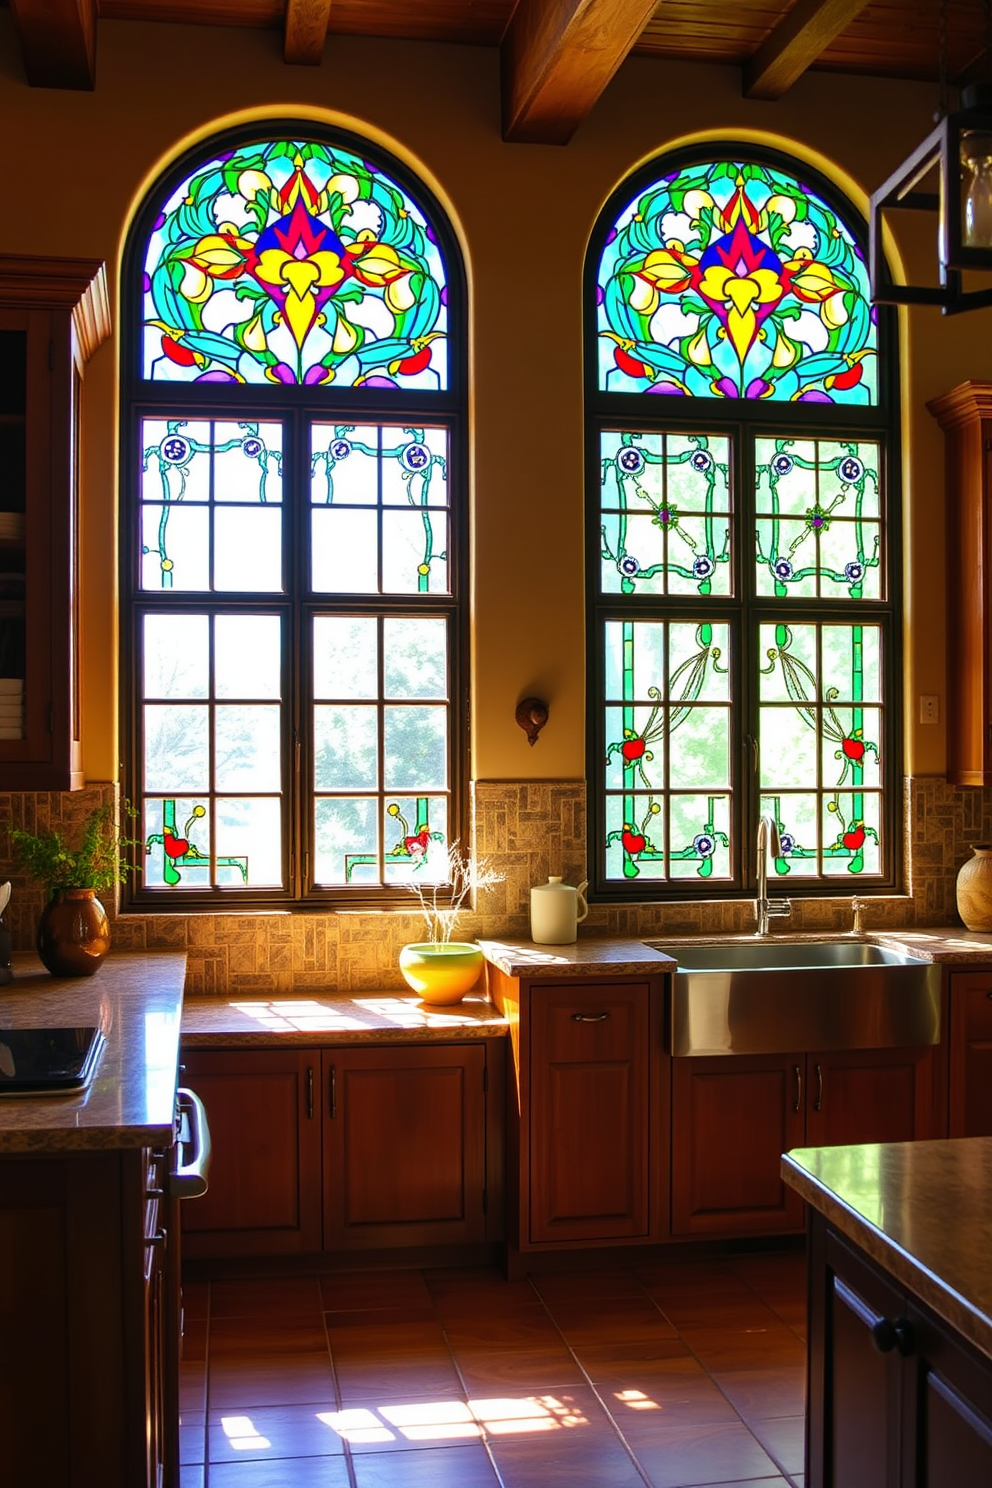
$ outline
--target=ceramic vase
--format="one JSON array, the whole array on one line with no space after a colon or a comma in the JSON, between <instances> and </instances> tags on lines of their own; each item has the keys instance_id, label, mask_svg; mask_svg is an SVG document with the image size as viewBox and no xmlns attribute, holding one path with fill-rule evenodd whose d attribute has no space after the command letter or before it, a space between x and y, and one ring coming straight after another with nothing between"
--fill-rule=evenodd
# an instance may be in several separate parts
<instances>
[{"instance_id":1,"label":"ceramic vase","mask_svg":"<svg viewBox=\"0 0 992 1488\"><path fill-rule=\"evenodd\" d=\"M399 960L400 971L409 986L427 1003L438 1005L456 1004L475 986L483 967L483 952L479 946L469 943L417 943L406 945L401 949Z\"/></svg>"},{"instance_id":2,"label":"ceramic vase","mask_svg":"<svg viewBox=\"0 0 992 1488\"><path fill-rule=\"evenodd\" d=\"M67 889L56 891L42 912L39 922L36 941L37 952L45 968L55 976L86 976L94 974L108 953L110 945L109 923L105 909L92 889Z\"/></svg>"},{"instance_id":3,"label":"ceramic vase","mask_svg":"<svg viewBox=\"0 0 992 1488\"><path fill-rule=\"evenodd\" d=\"M958 872L956 886L956 897L958 913L965 926L970 930L983 931L992 930L992 842L972 846L973 857L965 862Z\"/></svg>"}]
</instances>

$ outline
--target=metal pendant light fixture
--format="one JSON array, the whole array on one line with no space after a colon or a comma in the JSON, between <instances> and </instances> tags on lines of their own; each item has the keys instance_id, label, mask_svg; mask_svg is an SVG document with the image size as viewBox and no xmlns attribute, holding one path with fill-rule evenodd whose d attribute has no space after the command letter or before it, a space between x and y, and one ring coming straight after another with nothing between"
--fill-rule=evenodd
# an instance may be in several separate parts
<instances>
[{"instance_id":1,"label":"metal pendant light fixture","mask_svg":"<svg viewBox=\"0 0 992 1488\"><path fill-rule=\"evenodd\" d=\"M870 196L869 269L872 301L878 303L939 306L945 315L992 305L992 288L963 290L962 273L969 270L992 272L992 81L973 83L962 89L959 110L947 112L947 41L946 0L940 0L940 92L936 127L904 163ZM938 219L937 241L939 286L894 285L889 282L882 247L883 212L898 209L936 212ZM992 60L992 0L983 0L985 23L984 67L987 73Z\"/></svg>"}]
</instances>

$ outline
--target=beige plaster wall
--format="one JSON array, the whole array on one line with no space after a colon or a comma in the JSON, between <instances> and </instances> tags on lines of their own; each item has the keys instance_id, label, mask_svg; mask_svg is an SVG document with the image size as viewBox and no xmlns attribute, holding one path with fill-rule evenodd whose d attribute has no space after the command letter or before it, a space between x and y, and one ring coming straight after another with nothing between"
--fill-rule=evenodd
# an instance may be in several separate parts
<instances>
[{"instance_id":1,"label":"beige plaster wall","mask_svg":"<svg viewBox=\"0 0 992 1488\"><path fill-rule=\"evenodd\" d=\"M935 100L930 86L808 74L777 105L744 100L738 70L628 60L571 143L565 148L507 145L500 139L498 56L489 49L331 38L321 68L285 67L279 33L100 21L97 87L92 94L28 88L25 82L8 11L0 13L0 252L99 257L107 261L117 321L117 271L130 213L157 172L190 140L253 114L320 117L371 134L422 173L447 206L464 247L470 284L473 418L473 777L478 780L576 779L584 773L584 719L580 287L585 244L599 208L616 183L644 158L698 133L758 138L791 150L834 176L860 204L929 129ZM924 402L964 378L992 378L992 310L946 319L931 309L903 312L904 503L906 512L906 771L917 776L944 770L944 726L917 724L919 693L945 693L942 445ZM99 351L87 370L83 432L83 597L85 769L91 782L117 777L116 581L117 337ZM552 718L533 750L512 718L516 701L530 691L548 698ZM897 247L913 270L928 271L932 222L900 222Z\"/></svg>"}]
</instances>

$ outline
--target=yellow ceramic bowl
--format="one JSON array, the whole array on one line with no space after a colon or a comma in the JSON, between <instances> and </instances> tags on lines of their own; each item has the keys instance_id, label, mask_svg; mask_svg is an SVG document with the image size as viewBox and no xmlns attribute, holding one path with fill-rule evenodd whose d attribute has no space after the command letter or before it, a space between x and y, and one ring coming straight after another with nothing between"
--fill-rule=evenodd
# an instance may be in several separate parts
<instances>
[{"instance_id":1,"label":"yellow ceramic bowl","mask_svg":"<svg viewBox=\"0 0 992 1488\"><path fill-rule=\"evenodd\" d=\"M426 1002L440 1005L457 1003L478 981L484 960L481 948L474 944L452 942L447 944L433 943L420 943L404 946L400 952L399 963L401 973L408 984Z\"/></svg>"}]
</instances>

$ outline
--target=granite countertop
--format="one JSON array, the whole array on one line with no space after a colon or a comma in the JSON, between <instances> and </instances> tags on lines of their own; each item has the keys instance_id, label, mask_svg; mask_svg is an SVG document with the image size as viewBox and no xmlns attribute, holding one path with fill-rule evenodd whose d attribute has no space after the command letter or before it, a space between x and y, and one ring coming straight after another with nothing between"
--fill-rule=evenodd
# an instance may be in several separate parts
<instances>
[{"instance_id":1,"label":"granite countertop","mask_svg":"<svg viewBox=\"0 0 992 1488\"><path fill-rule=\"evenodd\" d=\"M33 956L14 957L14 980L0 988L0 1029L98 1025L107 1041L89 1086L82 1092L57 1096L10 1096L0 1100L0 1153L55 1153L60 1151L167 1145L172 1141L180 1028L186 961L185 953L112 953L92 977L65 978L51 976Z\"/></svg>"},{"instance_id":2,"label":"granite countertop","mask_svg":"<svg viewBox=\"0 0 992 1488\"><path fill-rule=\"evenodd\" d=\"M793 1150L782 1158L782 1179L835 1227L984 1354L992 1360L992 1270L988 1263L988 1246L992 1228L992 1136L904 1143Z\"/></svg>"},{"instance_id":3,"label":"granite countertop","mask_svg":"<svg viewBox=\"0 0 992 1488\"><path fill-rule=\"evenodd\" d=\"M290 1043L312 1046L340 1043L427 1042L432 1043L506 1037L508 1023L481 991L467 996L454 1006L430 1006L408 992L386 991L351 994L331 992L317 994L275 995L270 998L188 998L184 1008L181 1033L183 1047L244 1047Z\"/></svg>"},{"instance_id":4,"label":"granite countertop","mask_svg":"<svg viewBox=\"0 0 992 1488\"><path fill-rule=\"evenodd\" d=\"M560 945L541 945L525 939L510 938L503 940L480 939L480 944L488 961L507 975L515 977L534 976L556 980L588 975L649 975L672 970L675 964L672 958L638 939L609 936L581 936L575 943ZM672 943L685 944L687 936Z\"/></svg>"}]
</instances>

